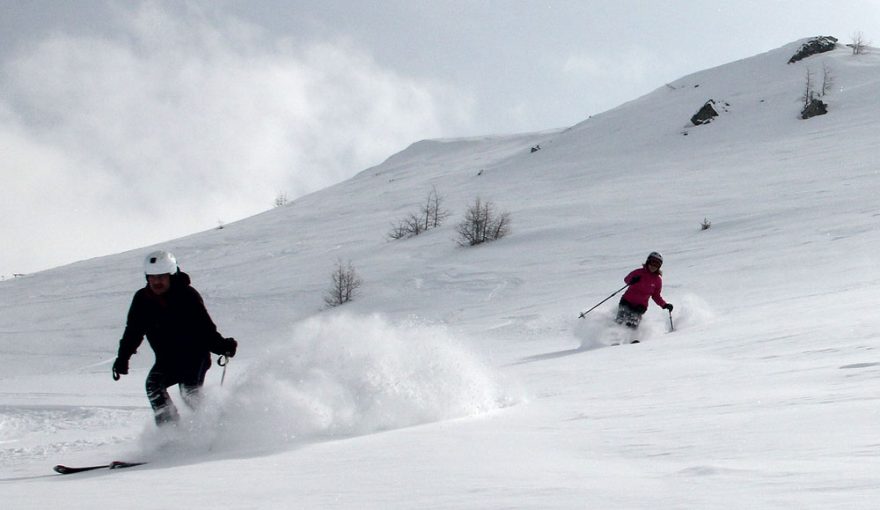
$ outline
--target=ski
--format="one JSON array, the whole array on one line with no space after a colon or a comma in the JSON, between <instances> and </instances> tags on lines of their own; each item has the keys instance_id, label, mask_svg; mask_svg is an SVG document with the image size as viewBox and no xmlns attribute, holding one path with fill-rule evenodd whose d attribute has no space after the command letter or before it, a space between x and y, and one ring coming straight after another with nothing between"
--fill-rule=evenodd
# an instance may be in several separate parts
<instances>
[{"instance_id":1,"label":"ski","mask_svg":"<svg viewBox=\"0 0 880 510\"><path fill-rule=\"evenodd\" d=\"M58 473L64 475L102 469L121 469L146 464L146 462L132 462L114 461L108 464L88 466L82 466L74 467L62 465L60 464L53 467L53 470Z\"/></svg>"}]
</instances>

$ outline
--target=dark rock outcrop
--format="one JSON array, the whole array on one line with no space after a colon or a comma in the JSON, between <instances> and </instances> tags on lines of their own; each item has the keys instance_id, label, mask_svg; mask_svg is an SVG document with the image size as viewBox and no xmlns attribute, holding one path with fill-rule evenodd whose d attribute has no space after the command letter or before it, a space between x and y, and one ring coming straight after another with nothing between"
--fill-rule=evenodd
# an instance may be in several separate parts
<instances>
[{"instance_id":1,"label":"dark rock outcrop","mask_svg":"<svg viewBox=\"0 0 880 510\"><path fill-rule=\"evenodd\" d=\"M789 64L802 60L813 55L834 50L836 46L838 39L830 36L818 36L804 43L792 57L788 61Z\"/></svg>"},{"instance_id":2,"label":"dark rock outcrop","mask_svg":"<svg viewBox=\"0 0 880 510\"><path fill-rule=\"evenodd\" d=\"M819 115L823 115L828 112L826 104L822 101L818 99L812 99L808 105L802 110L801 115L801 119L808 119Z\"/></svg>"},{"instance_id":3,"label":"dark rock outcrop","mask_svg":"<svg viewBox=\"0 0 880 510\"><path fill-rule=\"evenodd\" d=\"M691 122L696 126L706 124L712 121L712 119L719 115L714 106L714 100L710 99L702 106L696 114L691 117Z\"/></svg>"}]
</instances>

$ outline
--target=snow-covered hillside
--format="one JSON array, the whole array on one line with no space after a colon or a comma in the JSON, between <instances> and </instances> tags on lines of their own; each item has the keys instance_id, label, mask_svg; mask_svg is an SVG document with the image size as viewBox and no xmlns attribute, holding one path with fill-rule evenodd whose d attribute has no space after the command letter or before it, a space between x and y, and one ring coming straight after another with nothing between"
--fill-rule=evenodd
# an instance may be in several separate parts
<instances>
[{"instance_id":1,"label":"snow-covered hillside","mask_svg":"<svg viewBox=\"0 0 880 510\"><path fill-rule=\"evenodd\" d=\"M132 361L132 373L115 383L109 374L131 295L142 284L141 259L151 248L95 259L0 283L0 491L4 508L91 507L110 503L132 508L744 508L875 508L880 491L877 394L880 386L876 301L880 244L880 173L873 146L880 121L880 53L855 56L846 47L787 65L801 41L764 54L691 75L565 130L500 137L421 141L354 178L253 218L164 244L192 277L222 333L241 342L222 387L217 366L208 373L206 408L175 430L155 430L142 386L153 357L146 343ZM614 298L581 320L577 315L621 287L623 277L654 250L664 253L664 297L674 305L674 332L668 333L669 315L652 304L642 323L641 344L609 347ZM472 249L457 246L454 226L476 196L493 202L513 218L510 236ZM390 226L417 208L434 188L452 215L443 226L411 239L389 241ZM351 262L364 282L355 301L329 311L322 304L336 261ZM834 87L824 97L831 113L805 121L799 117L807 70L832 73ZM131 470L55 477L50 466L118 459L151 461ZM715 121L695 128L688 120L709 98L724 106Z\"/></svg>"}]
</instances>

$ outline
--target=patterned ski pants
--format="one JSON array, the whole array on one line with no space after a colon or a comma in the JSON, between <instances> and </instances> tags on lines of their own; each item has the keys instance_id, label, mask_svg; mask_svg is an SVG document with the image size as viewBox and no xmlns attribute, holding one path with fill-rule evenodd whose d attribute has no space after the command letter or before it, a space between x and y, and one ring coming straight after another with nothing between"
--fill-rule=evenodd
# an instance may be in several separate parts
<instances>
[{"instance_id":1,"label":"patterned ski pants","mask_svg":"<svg viewBox=\"0 0 880 510\"><path fill-rule=\"evenodd\" d=\"M632 308L625 302L620 302L615 321L617 323L633 329L637 329L640 323L643 314Z\"/></svg>"}]
</instances>

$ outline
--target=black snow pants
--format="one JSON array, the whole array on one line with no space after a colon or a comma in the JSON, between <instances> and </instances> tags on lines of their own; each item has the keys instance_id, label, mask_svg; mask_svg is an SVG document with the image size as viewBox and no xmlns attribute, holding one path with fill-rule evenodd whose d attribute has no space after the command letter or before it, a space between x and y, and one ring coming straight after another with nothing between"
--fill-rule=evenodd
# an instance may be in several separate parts
<instances>
[{"instance_id":1,"label":"black snow pants","mask_svg":"<svg viewBox=\"0 0 880 510\"><path fill-rule=\"evenodd\" d=\"M157 364L152 367L146 379L146 392L154 413L155 422L160 425L177 422L180 417L177 410L166 389L174 385L179 385L180 392L185 405L194 410L198 407L200 396L200 390L204 383L206 372L210 367L211 359L206 357L206 361L186 371L165 368Z\"/></svg>"}]
</instances>

